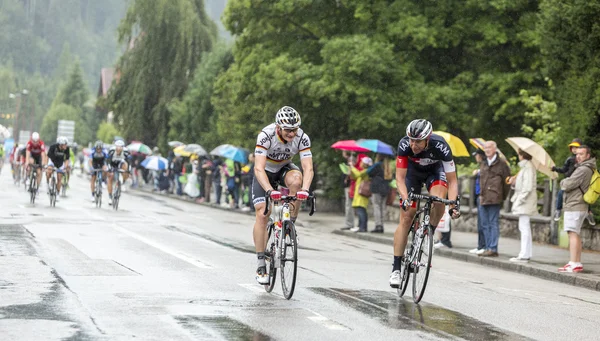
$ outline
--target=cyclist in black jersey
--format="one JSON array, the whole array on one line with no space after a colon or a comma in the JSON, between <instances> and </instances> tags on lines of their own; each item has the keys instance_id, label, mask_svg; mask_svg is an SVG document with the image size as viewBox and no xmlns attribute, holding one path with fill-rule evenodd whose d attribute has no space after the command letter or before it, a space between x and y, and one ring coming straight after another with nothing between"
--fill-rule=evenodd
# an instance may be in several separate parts
<instances>
[{"instance_id":1,"label":"cyclist in black jersey","mask_svg":"<svg viewBox=\"0 0 600 341\"><path fill-rule=\"evenodd\" d=\"M451 149L445 140L441 137L432 133L433 129L431 123L423 119L411 121L406 130L406 136L399 141L396 165L396 176L397 188L400 198L401 211L399 225L394 235L394 257L393 270L390 276L390 286L397 288L400 283L400 268L408 237L408 232L413 219L416 213L416 203L411 203L408 199L408 192L420 194L422 186L426 185L430 195L452 200L456 200L458 195L458 182ZM435 228L438 224L445 211L444 205L440 203L434 203L431 214L430 224ZM450 215L454 218L458 218L461 214L453 205L450 210Z\"/></svg>"}]
</instances>

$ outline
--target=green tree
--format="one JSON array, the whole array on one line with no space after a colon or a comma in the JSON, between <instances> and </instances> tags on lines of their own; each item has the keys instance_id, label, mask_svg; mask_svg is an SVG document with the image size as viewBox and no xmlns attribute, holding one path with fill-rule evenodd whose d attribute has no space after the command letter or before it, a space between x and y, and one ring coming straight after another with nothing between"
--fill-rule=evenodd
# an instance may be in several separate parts
<instances>
[{"instance_id":1,"label":"green tree","mask_svg":"<svg viewBox=\"0 0 600 341\"><path fill-rule=\"evenodd\" d=\"M181 100L176 99L167 107L171 113L170 122L169 139L198 143L209 149L226 142L217 130L217 118L211 99L214 89L214 83L218 75L228 69L229 65L233 62L233 58L230 47L224 44L217 44L213 50L204 56L185 95Z\"/></svg>"},{"instance_id":2,"label":"green tree","mask_svg":"<svg viewBox=\"0 0 600 341\"><path fill-rule=\"evenodd\" d=\"M96 138L106 143L112 143L114 139L115 136L119 136L121 135L118 130L113 124L105 122L101 122L103 123L100 123L99 127L96 133Z\"/></svg>"},{"instance_id":3,"label":"green tree","mask_svg":"<svg viewBox=\"0 0 600 341\"><path fill-rule=\"evenodd\" d=\"M72 67L67 81L59 91L53 104L63 103L78 108L82 108L87 101L89 96L88 90L83 78L83 74L78 60Z\"/></svg>"},{"instance_id":4,"label":"green tree","mask_svg":"<svg viewBox=\"0 0 600 341\"><path fill-rule=\"evenodd\" d=\"M135 44L121 58L118 65L121 75L119 81L110 91L109 102L115 114L116 121L121 123L120 128L128 138L141 140L150 145L166 145L166 140L169 129L170 113L166 107L173 99L182 97L201 59L202 53L210 51L216 38L216 26L205 13L203 0L135 0L131 5L119 28L119 41L124 44Z\"/></svg>"},{"instance_id":5,"label":"green tree","mask_svg":"<svg viewBox=\"0 0 600 341\"><path fill-rule=\"evenodd\" d=\"M544 65L550 78L555 82L555 98L558 108L556 114L556 118L563 128L560 143L557 150L561 156L566 156L567 150L564 146L574 137L580 137L595 150L600 150L600 88L600 27L597 20L600 15L600 1L567 0L567 1L547 0L540 3L540 16L539 31Z\"/></svg>"},{"instance_id":6,"label":"green tree","mask_svg":"<svg viewBox=\"0 0 600 341\"><path fill-rule=\"evenodd\" d=\"M57 136L58 122L60 120L70 120L75 122L75 140L84 143L93 140L93 134L83 120L83 116L80 108L76 108L67 104L61 103L52 107L49 112L45 116L40 131L41 138L48 144L53 144L56 140Z\"/></svg>"}]
</instances>

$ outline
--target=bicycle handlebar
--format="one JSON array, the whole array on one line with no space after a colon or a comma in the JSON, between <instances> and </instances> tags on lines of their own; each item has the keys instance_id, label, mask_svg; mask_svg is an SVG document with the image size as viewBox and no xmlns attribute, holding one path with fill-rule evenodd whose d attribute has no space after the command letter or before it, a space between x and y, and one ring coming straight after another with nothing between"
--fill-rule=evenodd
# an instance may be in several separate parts
<instances>
[{"instance_id":1,"label":"bicycle handlebar","mask_svg":"<svg viewBox=\"0 0 600 341\"><path fill-rule=\"evenodd\" d=\"M431 196L409 192L409 200L423 200L431 202L437 202L442 203L446 205L456 205L456 209L460 209L460 194L459 197L458 195L456 200L449 200L440 198L435 196Z\"/></svg>"},{"instance_id":2,"label":"bicycle handlebar","mask_svg":"<svg viewBox=\"0 0 600 341\"><path fill-rule=\"evenodd\" d=\"M316 197L314 194L310 194L308 198L307 197L307 201L310 201L311 205L311 209L308 216L312 216L316 211ZM290 203L295 201L298 200L296 196L282 196L280 200L276 200L278 201L286 203ZM266 203L264 212L262 214L266 216L268 212L270 204L269 201L272 199L267 195L265 195L265 203Z\"/></svg>"}]
</instances>

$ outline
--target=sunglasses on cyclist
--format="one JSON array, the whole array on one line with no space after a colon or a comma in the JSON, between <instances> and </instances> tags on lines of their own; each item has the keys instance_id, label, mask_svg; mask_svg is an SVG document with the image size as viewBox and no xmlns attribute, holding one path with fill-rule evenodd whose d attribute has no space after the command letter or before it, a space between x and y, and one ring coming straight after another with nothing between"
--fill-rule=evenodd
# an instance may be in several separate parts
<instances>
[{"instance_id":1,"label":"sunglasses on cyclist","mask_svg":"<svg viewBox=\"0 0 600 341\"><path fill-rule=\"evenodd\" d=\"M293 133L297 133L297 132L299 128L289 129L284 128L283 131L288 134Z\"/></svg>"}]
</instances>

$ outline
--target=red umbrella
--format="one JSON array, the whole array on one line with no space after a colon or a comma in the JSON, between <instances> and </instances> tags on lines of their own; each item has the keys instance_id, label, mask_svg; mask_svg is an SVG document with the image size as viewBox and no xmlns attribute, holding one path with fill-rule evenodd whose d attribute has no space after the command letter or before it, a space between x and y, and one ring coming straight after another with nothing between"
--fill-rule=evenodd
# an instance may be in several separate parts
<instances>
[{"instance_id":1,"label":"red umbrella","mask_svg":"<svg viewBox=\"0 0 600 341\"><path fill-rule=\"evenodd\" d=\"M342 141L338 141L332 145L331 144L331 148L348 151L359 152L369 152L370 150L366 148L362 147L357 144L355 140L340 140Z\"/></svg>"}]
</instances>

